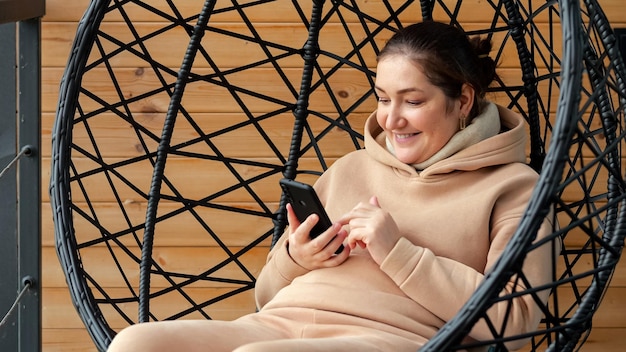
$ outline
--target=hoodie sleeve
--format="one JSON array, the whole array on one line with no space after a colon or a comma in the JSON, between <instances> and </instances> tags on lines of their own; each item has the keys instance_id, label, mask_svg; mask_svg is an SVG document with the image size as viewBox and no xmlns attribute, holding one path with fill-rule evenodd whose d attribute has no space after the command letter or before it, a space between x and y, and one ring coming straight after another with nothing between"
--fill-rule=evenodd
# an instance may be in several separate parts
<instances>
[{"instance_id":1,"label":"hoodie sleeve","mask_svg":"<svg viewBox=\"0 0 626 352\"><path fill-rule=\"evenodd\" d=\"M304 268L295 262L290 256L288 251L287 232L285 232L270 252L267 258L267 261L260 273L255 286L255 296L257 308L261 308L271 300L276 295L279 290L288 285L297 277L305 274L310 271Z\"/></svg>"},{"instance_id":2,"label":"hoodie sleeve","mask_svg":"<svg viewBox=\"0 0 626 352\"><path fill-rule=\"evenodd\" d=\"M452 319L483 281L485 275L469 266L448 258L437 256L429 249L414 245L405 238L401 238L381 265L381 269L411 298L444 321L448 321ZM506 318L507 322L506 335L510 336L532 331L537 327L543 315L530 294L513 299L510 310L507 302L502 302L490 308L488 315L496 327L501 326ZM523 271L533 287L551 281L552 270L546 269L552 267L552 254L553 247L550 242L531 252L525 260ZM487 265L487 269L492 266L500 255L519 223L519 217L502 219L495 223L492 232L492 240ZM475 340L485 340L493 338L492 332L484 321L480 319L468 335ZM524 289L522 282L513 278L505 286L503 294L510 293ZM543 238L553 230L547 216L539 231L538 238ZM513 341L506 345L510 349L522 348L528 341ZM538 294L545 303L550 292L545 291Z\"/></svg>"}]
</instances>

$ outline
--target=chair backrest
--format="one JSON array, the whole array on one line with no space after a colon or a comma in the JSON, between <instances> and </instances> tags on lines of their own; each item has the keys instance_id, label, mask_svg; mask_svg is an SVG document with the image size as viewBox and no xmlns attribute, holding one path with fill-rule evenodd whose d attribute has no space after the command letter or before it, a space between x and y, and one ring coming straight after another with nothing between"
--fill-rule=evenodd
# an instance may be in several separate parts
<instances>
[{"instance_id":1,"label":"chair backrest","mask_svg":"<svg viewBox=\"0 0 626 352\"><path fill-rule=\"evenodd\" d=\"M339 156L362 147L362 122L376 106L373 90L375 56L397 28L426 18L456 24L470 35L487 35L493 40L500 78L488 97L521 113L529 123L529 164L542 173L527 213L505 254L467 305L423 350L438 351L464 348L459 343L474 323L483 320L493 325L493 339L481 343L503 349L505 340L532 337L532 349L572 350L583 339L621 253L624 237L622 144L625 96L624 63L617 53L615 39L596 0L586 0L582 11L578 1L439 1L262 1L239 4L208 0L203 6L186 2L151 3L92 0L80 25L61 86L54 136L50 191L54 214L57 249L75 303L99 350L104 350L118 329L138 321L190 318L230 318L253 310L252 289L264 255L284 229L284 204L277 180L284 177L311 182ZM554 283L549 287L532 287L515 295L536 295L537 290L550 289L553 293L544 310L546 316L539 331L527 336L502 337L503 327L489 322L485 312L494 302L512 297L498 297L504 283L517 274L526 255L535 248L534 233L552 206L560 226L549 239L563 240L563 250L555 259Z\"/></svg>"}]
</instances>

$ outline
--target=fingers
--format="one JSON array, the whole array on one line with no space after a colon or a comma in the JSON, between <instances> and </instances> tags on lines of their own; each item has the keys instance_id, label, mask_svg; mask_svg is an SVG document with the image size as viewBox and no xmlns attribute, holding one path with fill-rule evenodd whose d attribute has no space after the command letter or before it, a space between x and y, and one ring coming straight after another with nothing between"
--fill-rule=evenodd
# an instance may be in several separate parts
<instances>
[{"instance_id":1,"label":"fingers","mask_svg":"<svg viewBox=\"0 0 626 352\"><path fill-rule=\"evenodd\" d=\"M359 239L357 239L349 237L348 239L347 246L352 249L356 248L357 245L362 248L366 248L367 246L365 242Z\"/></svg>"},{"instance_id":2,"label":"fingers","mask_svg":"<svg viewBox=\"0 0 626 352\"><path fill-rule=\"evenodd\" d=\"M296 216L290 203L287 203L286 205L288 220L289 226L294 228L295 229L300 226L300 222Z\"/></svg>"},{"instance_id":3,"label":"fingers","mask_svg":"<svg viewBox=\"0 0 626 352\"><path fill-rule=\"evenodd\" d=\"M337 248L344 242L348 234L345 230L341 230L337 235L332 241L332 245L329 243L328 249L332 250L332 255L326 260L321 264L325 267L333 267L338 265L344 262L350 256L351 248L347 245L345 245L342 251L338 253L336 253Z\"/></svg>"},{"instance_id":4,"label":"fingers","mask_svg":"<svg viewBox=\"0 0 626 352\"><path fill-rule=\"evenodd\" d=\"M300 222L294 212L292 206L288 203L286 207L287 209L289 228L289 241L292 243L304 244L310 241L310 233L313 228L316 224L319 218L315 213L306 218L304 222Z\"/></svg>"},{"instance_id":5,"label":"fingers","mask_svg":"<svg viewBox=\"0 0 626 352\"><path fill-rule=\"evenodd\" d=\"M337 255L335 253L342 244L347 236L347 231L343 230L341 224L335 223L329 228L314 239L310 239L310 233L319 220L319 216L315 214L308 217L303 222L299 222L290 204L287 204L287 210L289 226L289 254L298 264L305 268L312 270L318 268L335 266L340 264L347 259L350 251L345 249Z\"/></svg>"},{"instance_id":6,"label":"fingers","mask_svg":"<svg viewBox=\"0 0 626 352\"><path fill-rule=\"evenodd\" d=\"M374 195L369 200L367 203L363 202L360 202L356 205L348 212L341 217L336 221L344 225L351 224L353 219L362 218L367 218L372 216L372 212L377 211L381 209L378 199L378 197Z\"/></svg>"},{"instance_id":7,"label":"fingers","mask_svg":"<svg viewBox=\"0 0 626 352\"><path fill-rule=\"evenodd\" d=\"M291 204L288 203L286 207L287 209L289 228L292 235L297 233L296 237L299 237L300 242L308 242L310 238L310 232L315 226L319 220L319 216L316 214L312 214L306 218L304 222L300 222L292 208Z\"/></svg>"},{"instance_id":8,"label":"fingers","mask_svg":"<svg viewBox=\"0 0 626 352\"><path fill-rule=\"evenodd\" d=\"M349 225L350 229L350 233L347 240L347 244L352 250L358 246L362 248L367 248L368 244L372 239L382 225L381 221L385 220L381 216L383 210L380 206L377 196L370 196L368 203L362 202L358 203L354 208L340 219L344 224Z\"/></svg>"}]
</instances>

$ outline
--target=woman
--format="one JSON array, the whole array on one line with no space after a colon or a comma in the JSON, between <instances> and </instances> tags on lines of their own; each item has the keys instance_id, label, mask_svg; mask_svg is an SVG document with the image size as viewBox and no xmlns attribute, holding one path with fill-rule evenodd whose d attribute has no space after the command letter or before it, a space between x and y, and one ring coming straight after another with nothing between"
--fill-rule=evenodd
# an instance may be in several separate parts
<instances>
[{"instance_id":1,"label":"woman","mask_svg":"<svg viewBox=\"0 0 626 352\"><path fill-rule=\"evenodd\" d=\"M517 114L484 100L485 90L495 77L495 63L488 56L491 46L488 40L470 40L457 28L436 22L424 22L407 27L392 37L378 57L376 84L378 107L365 124L365 148L338 159L314 184L334 225L312 241L308 234L318 219L313 215L300 224L288 205L289 230L274 247L257 281L256 296L259 311L231 322L215 321L181 321L141 324L124 329L114 340L108 351L356 351L415 351L451 319L472 294L501 253L517 227L538 176L525 163L525 132L523 119ZM493 306L488 313L497 324L507 318L507 333L516 334L535 329L542 315L528 296L513 300L513 308L508 315L504 304ZM526 259L525 276L533 286L550 281L551 246L546 245ZM469 334L468 340L480 340L493 336L485 325L479 322ZM551 231L551 225L546 219L539 233L540 238ZM504 289L509 292L520 288L521 283L513 280ZM343 243L346 248L338 254L334 253ZM519 342L508 347L519 348Z\"/></svg>"}]
</instances>

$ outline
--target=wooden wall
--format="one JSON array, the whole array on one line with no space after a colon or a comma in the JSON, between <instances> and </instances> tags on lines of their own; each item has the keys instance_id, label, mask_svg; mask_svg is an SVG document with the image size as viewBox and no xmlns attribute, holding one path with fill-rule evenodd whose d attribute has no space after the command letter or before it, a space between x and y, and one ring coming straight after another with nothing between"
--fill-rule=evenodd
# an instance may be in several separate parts
<instances>
[{"instance_id":1,"label":"wooden wall","mask_svg":"<svg viewBox=\"0 0 626 352\"><path fill-rule=\"evenodd\" d=\"M43 212L43 318L43 351L96 351L72 304L54 248L53 228L47 191L49 176L51 132L57 101L58 88L78 22L88 4L88 0L47 0L46 11L42 26L42 78L43 114L42 118L43 168L42 178L44 191L42 208ZM622 260L613 280L612 285L595 319L595 327L583 351L622 351L626 341L626 290L626 261ZM599 0L614 27L626 27L626 11L623 7L622 0ZM200 2L188 2L189 6L200 6ZM163 50L171 50L164 43ZM180 255L190 256L189 252ZM246 309L250 309L250 300ZM230 312L235 315L241 312Z\"/></svg>"}]
</instances>

